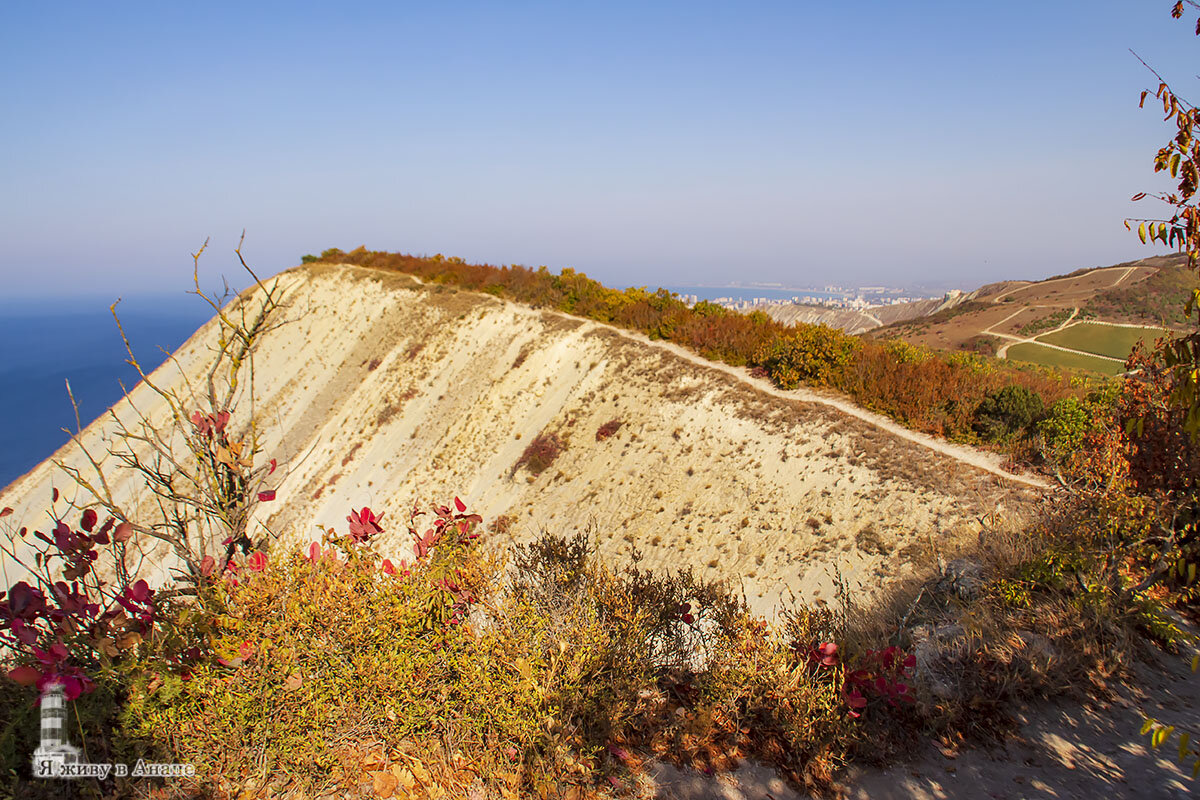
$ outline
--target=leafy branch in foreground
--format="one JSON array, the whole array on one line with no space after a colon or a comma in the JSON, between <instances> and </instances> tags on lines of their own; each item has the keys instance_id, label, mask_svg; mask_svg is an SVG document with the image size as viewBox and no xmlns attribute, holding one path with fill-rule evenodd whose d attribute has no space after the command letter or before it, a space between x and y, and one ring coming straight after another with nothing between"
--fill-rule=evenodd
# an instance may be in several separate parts
<instances>
[{"instance_id":1,"label":"leafy branch in foreground","mask_svg":"<svg viewBox=\"0 0 1200 800\"><path fill-rule=\"evenodd\" d=\"M122 412L111 408L107 419L115 431L100 453L84 442L82 428L67 432L87 461L82 469L61 460L54 461L91 498L79 508L100 509L132 532L132 546L141 551L146 544L165 543L179 560L182 573L176 580L193 585L200 576L223 570L236 551L249 552L261 544L250 540L249 521L257 504L275 498L265 483L278 464L256 461L261 452L254 405L254 356L264 337L281 324L276 318L284 297L277 282L264 283L244 260L241 241L235 251L240 265L254 281L254 288L231 300L228 285L221 296L206 294L199 285L199 263L208 241L193 256L193 294L208 304L216 315L217 334L208 371L195 383L173 354L168 358L178 369L180 384L173 387L147 373L133 351L117 311L119 300L110 307L132 366L150 393L150 402L140 407L133 394L126 390ZM145 492L130 497L114 490L111 465L136 474L118 485L144 487ZM119 558L114 567L121 578L128 579L128 565Z\"/></svg>"},{"instance_id":2,"label":"leafy branch in foreground","mask_svg":"<svg viewBox=\"0 0 1200 800\"><path fill-rule=\"evenodd\" d=\"M1128 379L1124 405L1133 407L1127 415L1126 432L1130 436L1133 474L1143 492L1153 497L1167 512L1168 524L1159 526L1147 547L1155 561L1147 577L1133 589L1138 592L1171 582L1185 602L1195 603L1197 570L1200 566L1200 461L1195 450L1200 438L1200 288L1193 288L1184 313L1189 319L1196 315L1196 329L1174 340L1160 340L1148 355L1136 349L1129 364L1140 369ZM1200 109L1175 93L1166 80L1137 55L1160 82L1153 95L1162 103L1164 121L1175 125L1175 135L1155 154L1154 172L1167 172L1176 183L1174 192L1137 193L1134 202L1153 196L1171 208L1168 218L1126 220L1127 229L1135 222L1141 243L1157 242L1187 254L1188 269L1200 268L1200 207L1195 196L1200 185ZM1178 744L1178 760L1191 763L1193 776L1200 774L1200 751L1194 742L1200 732L1180 730ZM1141 731L1156 748L1176 734L1176 728L1148 717ZM1170 14L1177 20L1189 9L1200 11L1200 5L1192 0L1176 0ZM1141 107L1150 93L1148 89L1141 94ZM1194 32L1200 37L1200 18ZM1193 672L1200 662L1193 660Z\"/></svg>"},{"instance_id":3,"label":"leafy branch in foreground","mask_svg":"<svg viewBox=\"0 0 1200 800\"><path fill-rule=\"evenodd\" d=\"M1132 229L1132 223L1137 223L1137 233L1142 243L1157 242L1187 254L1189 269L1200 268L1200 209L1195 194L1200 186L1200 109L1174 92L1166 80L1135 53L1135 57L1160 81L1153 95L1162 103L1164 122L1175 124L1176 134L1159 149L1154 158L1154 173L1166 172L1177 185L1172 192L1139 192L1132 197L1135 202L1152 196L1169 206L1170 216L1161 218L1138 218L1126 220L1126 229ZM1186 431L1195 439L1200 433L1200 329L1159 346L1156 352L1162 363L1160 368L1170 370L1175 376L1174 399L1184 411ZM1190 319L1194 314L1200 327L1200 288L1194 288L1186 306L1186 314ZM1187 6L1200 11L1200 4L1187 0L1179 0L1172 8L1172 17L1182 18ZM1143 90L1139 105L1143 107L1151 91ZM1200 37L1200 19L1195 32Z\"/></svg>"}]
</instances>

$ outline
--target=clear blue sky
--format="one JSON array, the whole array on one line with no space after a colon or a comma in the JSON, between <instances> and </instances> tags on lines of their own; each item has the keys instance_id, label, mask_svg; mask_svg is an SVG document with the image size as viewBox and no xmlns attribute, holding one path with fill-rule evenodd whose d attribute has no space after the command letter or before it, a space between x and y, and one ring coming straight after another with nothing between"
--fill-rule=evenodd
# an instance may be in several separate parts
<instances>
[{"instance_id":1,"label":"clear blue sky","mask_svg":"<svg viewBox=\"0 0 1200 800\"><path fill-rule=\"evenodd\" d=\"M1168 131L1154 110L1137 110L1137 94L1154 80L1127 50L1132 47L1195 99L1198 39L1168 15L1171 2L1007 2L689 3L6 3L0 6L0 273L6 296L76 293L125 294L186 288L192 250L211 235L210 274L234 271L229 252L245 227L250 260L268 274L332 245L448 254L482 262L576 267L613 285L741 281L976 284L1004 277L1033 277L1153 254L1122 227L1134 192L1159 187L1149 164Z\"/></svg>"}]
</instances>

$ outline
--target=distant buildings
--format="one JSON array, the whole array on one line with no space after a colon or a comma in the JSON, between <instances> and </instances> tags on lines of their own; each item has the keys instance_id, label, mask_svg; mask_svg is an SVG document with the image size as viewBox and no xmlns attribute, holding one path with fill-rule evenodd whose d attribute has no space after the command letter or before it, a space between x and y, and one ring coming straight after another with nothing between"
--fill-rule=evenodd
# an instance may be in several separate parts
<instances>
[{"instance_id":1,"label":"distant buildings","mask_svg":"<svg viewBox=\"0 0 1200 800\"><path fill-rule=\"evenodd\" d=\"M850 288L829 285L825 287L820 295L800 294L785 298L771 297L749 297L731 295L716 297L708 301L732 310L748 311L760 306L779 305L801 305L843 310L864 311L878 307L918 301L929 298L900 294L901 290L878 286ZM701 299L695 294L680 294L679 298L689 305L694 305Z\"/></svg>"}]
</instances>

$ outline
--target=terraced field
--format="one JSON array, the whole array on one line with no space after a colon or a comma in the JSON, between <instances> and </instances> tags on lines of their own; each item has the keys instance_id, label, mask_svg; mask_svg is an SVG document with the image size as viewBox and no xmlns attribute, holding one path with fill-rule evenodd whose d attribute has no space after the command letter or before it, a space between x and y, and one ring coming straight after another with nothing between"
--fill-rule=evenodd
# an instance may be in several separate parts
<instances>
[{"instance_id":1,"label":"terraced field","mask_svg":"<svg viewBox=\"0 0 1200 800\"><path fill-rule=\"evenodd\" d=\"M1168 333L1165 329L1137 327L1128 327L1097 323L1080 322L1056 332L1037 337L1037 341L1052 344L1071 349L1119 359L1126 359L1136 343L1141 340L1148 346L1152 345L1156 339Z\"/></svg>"},{"instance_id":2,"label":"terraced field","mask_svg":"<svg viewBox=\"0 0 1200 800\"><path fill-rule=\"evenodd\" d=\"M1124 371L1123 364L1119 361L1100 358L1083 353L1056 349L1031 342L1024 342L1010 346L1007 351L1007 357L1014 360L1029 362L1041 365L1069 369L1087 370L1110 375L1118 375Z\"/></svg>"}]
</instances>

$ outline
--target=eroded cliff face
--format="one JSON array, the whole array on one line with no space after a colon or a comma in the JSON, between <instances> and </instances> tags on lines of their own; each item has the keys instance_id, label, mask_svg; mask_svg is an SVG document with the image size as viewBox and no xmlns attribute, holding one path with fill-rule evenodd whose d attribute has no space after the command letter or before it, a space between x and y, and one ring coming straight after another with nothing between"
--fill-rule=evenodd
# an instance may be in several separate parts
<instances>
[{"instance_id":1,"label":"eroded cliff face","mask_svg":"<svg viewBox=\"0 0 1200 800\"><path fill-rule=\"evenodd\" d=\"M302 547L320 538L319 525L345 529L349 510L366 506L385 515L380 551L392 559L411 557L411 543L402 524L414 503L449 502L456 494L485 519L485 537L495 548L529 539L539 532L589 530L602 555L617 562L640 550L643 565L659 569L687 567L740 584L753 607L768 614L780 600L832 598L837 573L869 590L907 571L929 546L978 531L977 518L1002 504L1011 514L1037 493L819 404L773 396L724 371L708 368L599 324L368 269L319 266L292 269L277 278L287 292L286 323L268 335L255 358L255 411L263 437L260 460L277 459L276 500L259 506L251 534L270 530L282 547ZM69 478L48 461L12 485L0 499L25 526L44 524L52 487L75 491ZM211 323L190 339L152 378L163 386L176 386L204 375L215 330ZM568 446L540 476L515 466L529 443L541 433L556 433ZM146 544L143 570L160 583L168 580L174 556ZM131 399L149 418L164 421L165 405L141 385ZM93 452L101 452L114 424L102 417L85 430L83 440ZM145 499L145 491L109 463L114 489L121 497ZM69 444L55 458L87 472L83 456ZM597 429L613 420L622 423L614 435L598 440ZM243 402L231 424L246 428L249 405ZM113 409L121 419L132 420L128 399ZM7 582L19 579L21 567L5 563Z\"/></svg>"}]
</instances>

